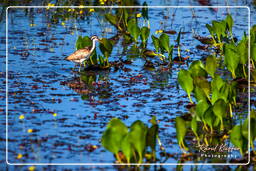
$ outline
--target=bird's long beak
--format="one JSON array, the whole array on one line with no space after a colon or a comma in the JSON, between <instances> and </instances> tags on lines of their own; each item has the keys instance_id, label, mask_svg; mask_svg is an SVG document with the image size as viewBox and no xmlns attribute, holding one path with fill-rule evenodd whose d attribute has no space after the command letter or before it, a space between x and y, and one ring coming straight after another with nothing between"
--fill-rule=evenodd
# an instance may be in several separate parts
<instances>
[{"instance_id":1,"label":"bird's long beak","mask_svg":"<svg viewBox=\"0 0 256 171\"><path fill-rule=\"evenodd\" d=\"M101 44L102 42L102 38L98 38L98 40Z\"/></svg>"}]
</instances>

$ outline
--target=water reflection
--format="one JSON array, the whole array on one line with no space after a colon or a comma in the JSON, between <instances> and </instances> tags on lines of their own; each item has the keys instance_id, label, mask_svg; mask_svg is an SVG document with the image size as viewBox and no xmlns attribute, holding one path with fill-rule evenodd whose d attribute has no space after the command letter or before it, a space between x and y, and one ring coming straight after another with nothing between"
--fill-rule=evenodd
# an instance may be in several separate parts
<instances>
[{"instance_id":1,"label":"water reflection","mask_svg":"<svg viewBox=\"0 0 256 171\"><path fill-rule=\"evenodd\" d=\"M69 80L63 82L63 84L67 86L73 90L77 93L81 95L81 99L86 100L94 100L96 99L101 100L110 98L112 94L111 85L109 82L109 71L85 71L85 70L80 72L80 75L77 75L73 77Z\"/></svg>"}]
</instances>

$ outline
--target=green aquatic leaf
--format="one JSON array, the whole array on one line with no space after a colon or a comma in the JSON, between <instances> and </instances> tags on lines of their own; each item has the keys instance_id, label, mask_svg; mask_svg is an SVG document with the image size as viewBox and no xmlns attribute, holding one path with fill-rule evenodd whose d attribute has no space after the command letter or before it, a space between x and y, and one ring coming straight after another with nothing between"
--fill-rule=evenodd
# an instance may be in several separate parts
<instances>
[{"instance_id":1,"label":"green aquatic leaf","mask_svg":"<svg viewBox=\"0 0 256 171\"><path fill-rule=\"evenodd\" d=\"M210 97L211 89L210 83L208 81L205 77L194 77L194 84L202 90L205 94L209 101L210 101Z\"/></svg>"},{"instance_id":2,"label":"green aquatic leaf","mask_svg":"<svg viewBox=\"0 0 256 171\"><path fill-rule=\"evenodd\" d=\"M228 14L225 20L227 24L228 29L232 34L232 28L234 24L234 22L232 16L229 14Z\"/></svg>"},{"instance_id":3,"label":"green aquatic leaf","mask_svg":"<svg viewBox=\"0 0 256 171\"><path fill-rule=\"evenodd\" d=\"M212 26L208 24L206 24L206 27L213 38L214 38L214 30Z\"/></svg>"},{"instance_id":4,"label":"green aquatic leaf","mask_svg":"<svg viewBox=\"0 0 256 171\"><path fill-rule=\"evenodd\" d=\"M213 110L212 108L214 114L218 117L221 123L221 130L223 130L224 129L223 118L227 117L226 116L227 110L227 106L226 102L222 99L220 99L216 101L213 106Z\"/></svg>"},{"instance_id":5,"label":"green aquatic leaf","mask_svg":"<svg viewBox=\"0 0 256 171\"><path fill-rule=\"evenodd\" d=\"M138 163L142 163L144 152L146 145L146 137L148 129L146 125L142 122L138 120L139 121L136 121L131 125L129 135L130 135L130 139L133 146L136 150L139 156L139 160Z\"/></svg>"},{"instance_id":6,"label":"green aquatic leaf","mask_svg":"<svg viewBox=\"0 0 256 171\"><path fill-rule=\"evenodd\" d=\"M181 33L181 28L180 30L177 37L176 41L179 47L180 43Z\"/></svg>"},{"instance_id":7,"label":"green aquatic leaf","mask_svg":"<svg viewBox=\"0 0 256 171\"><path fill-rule=\"evenodd\" d=\"M113 118L108 124L106 129L103 133L102 139L102 143L103 147L110 151L111 152L115 154L117 154L121 148L121 143L123 138L127 135L128 131L128 129L122 121L117 118Z\"/></svg>"},{"instance_id":8,"label":"green aquatic leaf","mask_svg":"<svg viewBox=\"0 0 256 171\"><path fill-rule=\"evenodd\" d=\"M140 37L140 32L141 32L139 27L138 27L137 23L135 19L132 19L128 21L128 25L127 29L130 34L134 39L137 43L138 40L139 35Z\"/></svg>"},{"instance_id":9,"label":"green aquatic leaf","mask_svg":"<svg viewBox=\"0 0 256 171\"><path fill-rule=\"evenodd\" d=\"M202 120L204 116L204 114L210 106L208 102L203 100L201 100L201 102L200 100L196 106L196 115Z\"/></svg>"},{"instance_id":10,"label":"green aquatic leaf","mask_svg":"<svg viewBox=\"0 0 256 171\"><path fill-rule=\"evenodd\" d=\"M205 101L209 100L208 99L208 98L204 92L200 87L196 86L194 86L194 91L193 89L194 93L194 96L198 102L202 100Z\"/></svg>"},{"instance_id":11,"label":"green aquatic leaf","mask_svg":"<svg viewBox=\"0 0 256 171\"><path fill-rule=\"evenodd\" d=\"M213 89L217 89L219 91L221 88L225 83L221 77L219 77L221 76L216 74L211 82L211 88Z\"/></svg>"},{"instance_id":12,"label":"green aquatic leaf","mask_svg":"<svg viewBox=\"0 0 256 171\"><path fill-rule=\"evenodd\" d=\"M121 150L125 156L127 160L127 163L130 163L131 159L133 156L135 150L132 145L130 135L130 133L129 133L122 139L121 146Z\"/></svg>"},{"instance_id":13,"label":"green aquatic leaf","mask_svg":"<svg viewBox=\"0 0 256 171\"><path fill-rule=\"evenodd\" d=\"M92 46L92 42L90 38L87 36L81 37L83 36L79 36L76 42L76 48L77 50L90 46Z\"/></svg>"},{"instance_id":14,"label":"green aquatic leaf","mask_svg":"<svg viewBox=\"0 0 256 171\"><path fill-rule=\"evenodd\" d=\"M207 124L208 125L209 125L211 129L211 133L213 133L213 126L215 118L216 118L212 110L212 107L209 107L204 114L204 119L203 119Z\"/></svg>"},{"instance_id":15,"label":"green aquatic leaf","mask_svg":"<svg viewBox=\"0 0 256 171\"><path fill-rule=\"evenodd\" d=\"M217 36L219 42L221 42L221 36L224 35L225 35L226 26L226 22L224 21L219 22L217 21L212 21L212 27Z\"/></svg>"},{"instance_id":16,"label":"green aquatic leaf","mask_svg":"<svg viewBox=\"0 0 256 171\"><path fill-rule=\"evenodd\" d=\"M146 0L143 4L142 13L143 18L147 20L149 19L148 14L148 10L147 6L148 6L146 2Z\"/></svg>"},{"instance_id":17,"label":"green aquatic leaf","mask_svg":"<svg viewBox=\"0 0 256 171\"><path fill-rule=\"evenodd\" d=\"M191 124L191 128L194 133L198 139L197 128L197 121L196 116L192 118Z\"/></svg>"},{"instance_id":18,"label":"green aquatic leaf","mask_svg":"<svg viewBox=\"0 0 256 171\"><path fill-rule=\"evenodd\" d=\"M144 26L144 27L141 28L141 36L140 34L142 42L144 42L144 44L147 40L149 36L150 32L149 28Z\"/></svg>"},{"instance_id":19,"label":"green aquatic leaf","mask_svg":"<svg viewBox=\"0 0 256 171\"><path fill-rule=\"evenodd\" d=\"M214 75L216 71L217 65L216 57L214 56L208 56L206 59L206 64L205 69L208 74L213 78L214 78Z\"/></svg>"},{"instance_id":20,"label":"green aquatic leaf","mask_svg":"<svg viewBox=\"0 0 256 171\"><path fill-rule=\"evenodd\" d=\"M158 38L153 35L150 37L152 38L153 44L157 53L159 52L160 44L160 42Z\"/></svg>"},{"instance_id":21,"label":"green aquatic leaf","mask_svg":"<svg viewBox=\"0 0 256 171\"><path fill-rule=\"evenodd\" d=\"M193 79L188 71L187 71L183 69L181 69L178 74L178 82L182 88L184 90L185 90L188 95L189 98L191 103L193 103L193 102L190 95L194 88L193 83Z\"/></svg>"},{"instance_id":22,"label":"green aquatic leaf","mask_svg":"<svg viewBox=\"0 0 256 171\"><path fill-rule=\"evenodd\" d=\"M207 75L207 73L204 68L205 68L202 62L203 61L198 60L196 61L194 61L190 64L189 71L194 79L194 77L202 76L200 77L206 77Z\"/></svg>"},{"instance_id":23,"label":"green aquatic leaf","mask_svg":"<svg viewBox=\"0 0 256 171\"><path fill-rule=\"evenodd\" d=\"M169 47L170 49L170 43L169 36L166 34L164 33L163 32L159 38L160 42L160 47L162 51L167 51L169 54L170 50Z\"/></svg>"},{"instance_id":24,"label":"green aquatic leaf","mask_svg":"<svg viewBox=\"0 0 256 171\"><path fill-rule=\"evenodd\" d=\"M232 77L235 78L236 78L235 70L236 70L240 61L239 53L236 51L237 47L233 44L225 44L224 49L224 53L225 57L224 58L224 62L228 69L232 74Z\"/></svg>"},{"instance_id":25,"label":"green aquatic leaf","mask_svg":"<svg viewBox=\"0 0 256 171\"><path fill-rule=\"evenodd\" d=\"M112 41L105 38L104 38L102 39L101 40L100 45L100 49L103 55L107 58L110 56L113 48L113 46L111 42Z\"/></svg>"},{"instance_id":26,"label":"green aquatic leaf","mask_svg":"<svg viewBox=\"0 0 256 171\"><path fill-rule=\"evenodd\" d=\"M235 146L241 149L240 150L241 154L243 154L243 146L244 142L241 129L241 125L237 125L233 127L231 131L230 138L231 143Z\"/></svg>"},{"instance_id":27,"label":"green aquatic leaf","mask_svg":"<svg viewBox=\"0 0 256 171\"><path fill-rule=\"evenodd\" d=\"M181 148L187 150L187 148L184 143L184 140L187 130L185 121L180 117L176 117L175 122L176 130L176 134L178 143Z\"/></svg>"},{"instance_id":28,"label":"green aquatic leaf","mask_svg":"<svg viewBox=\"0 0 256 171\"><path fill-rule=\"evenodd\" d=\"M247 41L244 37L239 43L237 47L237 50L240 56L240 63L244 65L247 64L248 60L248 52Z\"/></svg>"},{"instance_id":29,"label":"green aquatic leaf","mask_svg":"<svg viewBox=\"0 0 256 171\"><path fill-rule=\"evenodd\" d=\"M106 20L112 24L113 25L117 27L118 27L118 20L117 16L113 16L115 15L109 13L105 14L105 16Z\"/></svg>"},{"instance_id":30,"label":"green aquatic leaf","mask_svg":"<svg viewBox=\"0 0 256 171\"><path fill-rule=\"evenodd\" d=\"M157 137L158 135L158 125L156 124L154 124L148 129L146 141L146 145L150 147L154 153L155 150Z\"/></svg>"},{"instance_id":31,"label":"green aquatic leaf","mask_svg":"<svg viewBox=\"0 0 256 171\"><path fill-rule=\"evenodd\" d=\"M250 56L251 54L251 59L254 61L256 61L256 43L252 43L251 46L250 50L251 48L251 53Z\"/></svg>"}]
</instances>

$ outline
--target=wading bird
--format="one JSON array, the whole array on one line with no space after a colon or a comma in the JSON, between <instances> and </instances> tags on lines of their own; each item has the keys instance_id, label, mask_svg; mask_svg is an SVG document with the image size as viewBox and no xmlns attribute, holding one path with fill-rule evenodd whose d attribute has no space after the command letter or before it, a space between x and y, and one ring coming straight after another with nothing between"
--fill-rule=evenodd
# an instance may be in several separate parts
<instances>
[{"instance_id":1,"label":"wading bird","mask_svg":"<svg viewBox=\"0 0 256 171\"><path fill-rule=\"evenodd\" d=\"M90 56L94 50L96 46L96 41L100 41L99 40L97 36L92 36L91 38L92 42L92 46L90 47L86 47L82 49L80 49L76 51L72 54L64 59L67 60L77 63L79 63L80 64L79 71L80 72L81 65L82 65L84 61L89 59Z\"/></svg>"}]
</instances>

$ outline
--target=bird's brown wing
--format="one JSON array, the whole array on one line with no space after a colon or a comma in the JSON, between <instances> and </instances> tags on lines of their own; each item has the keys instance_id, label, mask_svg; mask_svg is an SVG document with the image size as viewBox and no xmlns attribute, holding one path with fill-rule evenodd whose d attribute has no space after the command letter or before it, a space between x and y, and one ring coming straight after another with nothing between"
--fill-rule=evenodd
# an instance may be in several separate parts
<instances>
[{"instance_id":1,"label":"bird's brown wing","mask_svg":"<svg viewBox=\"0 0 256 171\"><path fill-rule=\"evenodd\" d=\"M83 48L85 49L80 49L76 51L72 54L66 58L64 59L69 60L78 60L82 59L89 54L90 51L89 48Z\"/></svg>"}]
</instances>

